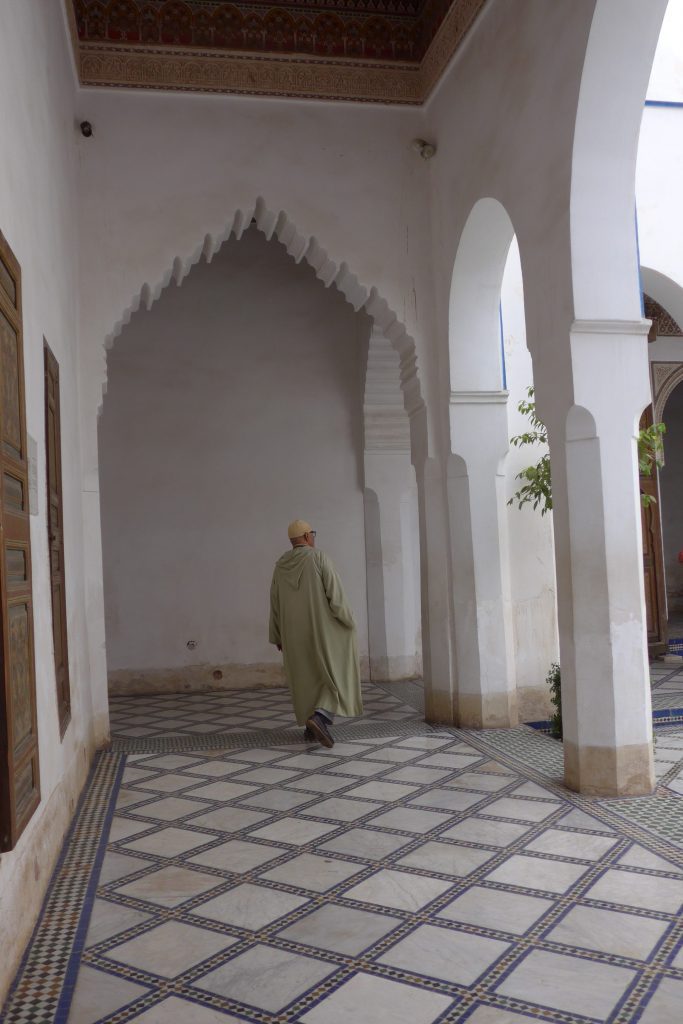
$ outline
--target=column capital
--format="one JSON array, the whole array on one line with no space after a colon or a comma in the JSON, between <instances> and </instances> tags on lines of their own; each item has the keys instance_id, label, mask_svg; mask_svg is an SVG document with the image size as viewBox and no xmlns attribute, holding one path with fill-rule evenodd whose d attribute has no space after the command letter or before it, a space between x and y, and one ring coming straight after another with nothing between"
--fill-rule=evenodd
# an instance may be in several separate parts
<instances>
[{"instance_id":1,"label":"column capital","mask_svg":"<svg viewBox=\"0 0 683 1024\"><path fill-rule=\"evenodd\" d=\"M455 405L503 404L508 401L509 391L500 389L502 390L450 390L450 404Z\"/></svg>"},{"instance_id":2,"label":"column capital","mask_svg":"<svg viewBox=\"0 0 683 1024\"><path fill-rule=\"evenodd\" d=\"M571 334L582 334L625 335L648 336L652 321L644 318L636 320L622 320L580 319L573 321L571 328Z\"/></svg>"}]
</instances>

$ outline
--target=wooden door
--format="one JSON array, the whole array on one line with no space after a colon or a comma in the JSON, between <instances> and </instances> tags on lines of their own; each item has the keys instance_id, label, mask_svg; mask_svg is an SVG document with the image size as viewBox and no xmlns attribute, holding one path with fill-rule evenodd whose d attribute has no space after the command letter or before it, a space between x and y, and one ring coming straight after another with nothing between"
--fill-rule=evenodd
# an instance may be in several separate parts
<instances>
[{"instance_id":1,"label":"wooden door","mask_svg":"<svg viewBox=\"0 0 683 1024\"><path fill-rule=\"evenodd\" d=\"M668 641L668 629L666 605L665 580L661 523L660 500L657 471L655 467L651 476L640 476L640 492L651 496L656 500L646 507L641 506L646 614L648 647L650 658L666 652ZM653 413L651 405L641 417L640 429L650 426L653 421Z\"/></svg>"},{"instance_id":2,"label":"wooden door","mask_svg":"<svg viewBox=\"0 0 683 1024\"><path fill-rule=\"evenodd\" d=\"M31 572L28 471L26 436L20 269L4 238L0 235L0 630L0 851L12 848L40 802Z\"/></svg>"},{"instance_id":3,"label":"wooden door","mask_svg":"<svg viewBox=\"0 0 683 1024\"><path fill-rule=\"evenodd\" d=\"M60 403L59 366L48 344L44 342L46 441L48 534L51 588L53 641L59 722L62 737L71 717L66 612L65 578L63 532Z\"/></svg>"}]
</instances>

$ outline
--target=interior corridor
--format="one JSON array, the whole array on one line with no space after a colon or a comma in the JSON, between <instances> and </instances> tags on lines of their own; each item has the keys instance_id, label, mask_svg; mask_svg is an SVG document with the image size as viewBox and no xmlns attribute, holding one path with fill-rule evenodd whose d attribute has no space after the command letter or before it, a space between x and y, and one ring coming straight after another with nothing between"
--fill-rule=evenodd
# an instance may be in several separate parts
<instances>
[{"instance_id":1,"label":"interior corridor","mask_svg":"<svg viewBox=\"0 0 683 1024\"><path fill-rule=\"evenodd\" d=\"M683 996L683 812L674 794L683 792L683 727L659 728L656 753L659 788L653 797L606 801L583 797L563 789L561 744L527 728L478 732L428 727L421 719L420 688L410 683L365 688L365 719L335 728L337 743L331 751L301 742L284 691L268 690L113 698L113 747L99 756L51 885L43 913L2 1019L7 1024L219 1024L223 1022L339 1024L467 1022L474 1024L522 1024L532 1018L563 1024L591 1021L666 1024L678 1019ZM655 669L655 702L677 691L676 668Z\"/></svg>"}]
</instances>

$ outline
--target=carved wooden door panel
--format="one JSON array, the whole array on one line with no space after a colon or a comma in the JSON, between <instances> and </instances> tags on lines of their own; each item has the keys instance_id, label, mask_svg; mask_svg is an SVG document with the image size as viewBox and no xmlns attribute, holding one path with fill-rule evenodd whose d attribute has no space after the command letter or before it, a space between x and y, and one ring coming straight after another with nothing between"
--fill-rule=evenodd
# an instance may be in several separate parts
<instances>
[{"instance_id":1,"label":"carved wooden door panel","mask_svg":"<svg viewBox=\"0 0 683 1024\"><path fill-rule=\"evenodd\" d=\"M20 269L4 239L0 234L0 627L0 851L12 849L40 801L35 679L28 482L21 307Z\"/></svg>"},{"instance_id":2,"label":"carved wooden door panel","mask_svg":"<svg viewBox=\"0 0 683 1024\"><path fill-rule=\"evenodd\" d=\"M643 558L648 651L652 657L666 652L668 641L668 628L666 608L665 580L658 478L656 468L651 476L640 476L640 492L651 496L656 500L647 507L641 507L642 536L643 540ZM643 414L640 423L640 430L653 424L653 413L651 405Z\"/></svg>"},{"instance_id":3,"label":"carved wooden door panel","mask_svg":"<svg viewBox=\"0 0 683 1024\"><path fill-rule=\"evenodd\" d=\"M46 342L44 347L47 476L48 518L48 534L51 586L53 639L58 707L60 730L63 737L71 716L66 614L65 578L63 532L60 404L59 369L57 361Z\"/></svg>"}]
</instances>

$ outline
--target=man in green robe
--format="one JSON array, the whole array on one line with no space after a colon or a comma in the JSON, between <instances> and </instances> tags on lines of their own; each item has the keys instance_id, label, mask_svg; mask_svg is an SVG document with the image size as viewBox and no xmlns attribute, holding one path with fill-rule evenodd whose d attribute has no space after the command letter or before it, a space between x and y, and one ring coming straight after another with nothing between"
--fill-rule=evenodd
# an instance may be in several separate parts
<instances>
[{"instance_id":1,"label":"man in green robe","mask_svg":"<svg viewBox=\"0 0 683 1024\"><path fill-rule=\"evenodd\" d=\"M315 549L315 531L304 520L296 520L289 525L288 534L292 547L276 563L271 584L269 641L283 652L284 666L298 725L305 725L307 738L316 739L326 747L332 747L334 742L329 729L335 714L356 718L362 714L360 675L355 623L338 575L329 557Z\"/></svg>"}]
</instances>

